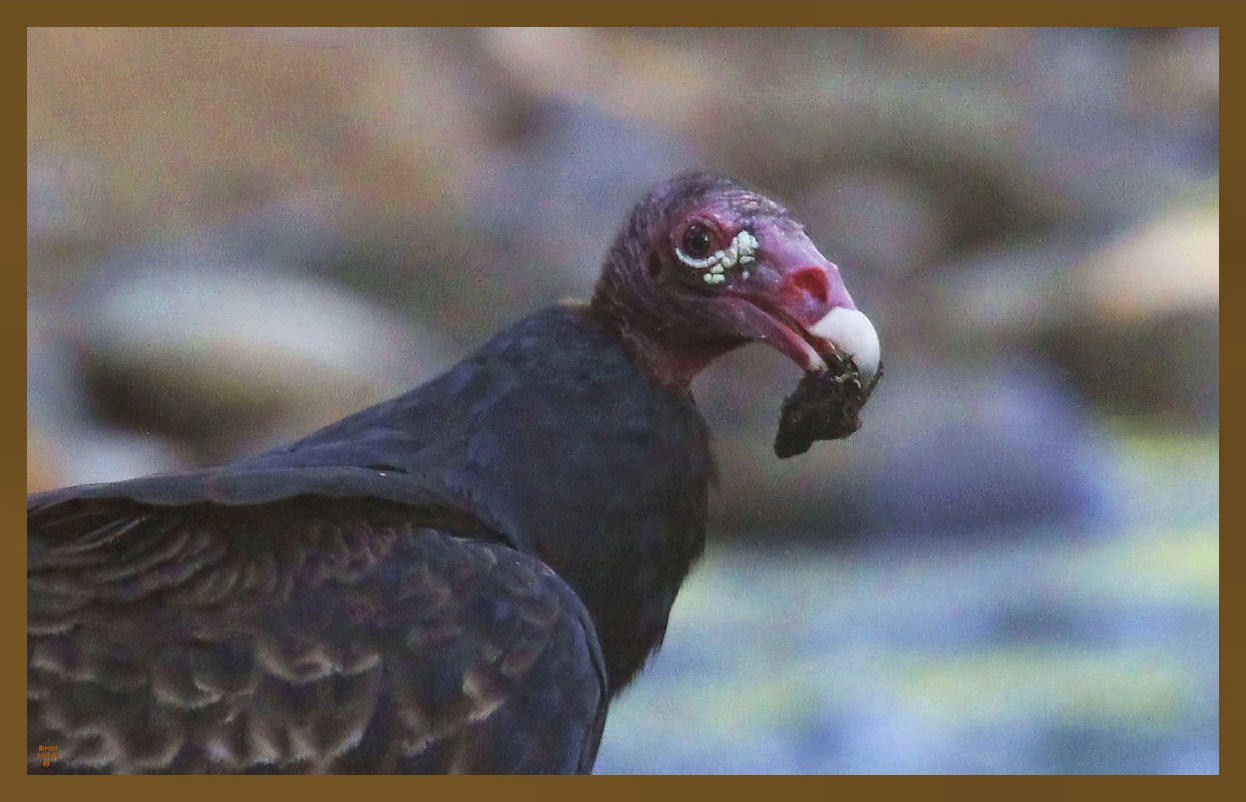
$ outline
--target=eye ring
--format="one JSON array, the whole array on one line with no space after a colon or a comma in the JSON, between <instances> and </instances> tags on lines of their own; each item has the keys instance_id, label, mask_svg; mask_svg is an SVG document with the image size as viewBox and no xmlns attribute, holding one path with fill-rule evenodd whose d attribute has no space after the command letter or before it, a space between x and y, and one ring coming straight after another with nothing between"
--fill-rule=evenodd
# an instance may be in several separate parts
<instances>
[{"instance_id":1,"label":"eye ring","mask_svg":"<svg viewBox=\"0 0 1246 802\"><path fill-rule=\"evenodd\" d=\"M694 221L685 229L681 239L681 249L684 254L694 259L704 259L715 251L715 240L714 233L708 225L699 221Z\"/></svg>"}]
</instances>

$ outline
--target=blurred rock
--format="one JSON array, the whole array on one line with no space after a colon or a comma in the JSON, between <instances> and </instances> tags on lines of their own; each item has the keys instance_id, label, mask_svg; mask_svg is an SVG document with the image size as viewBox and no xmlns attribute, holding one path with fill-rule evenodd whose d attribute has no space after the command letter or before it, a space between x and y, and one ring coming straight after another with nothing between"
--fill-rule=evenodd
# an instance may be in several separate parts
<instances>
[{"instance_id":1,"label":"blurred rock","mask_svg":"<svg viewBox=\"0 0 1246 802\"><path fill-rule=\"evenodd\" d=\"M115 481L156 473L170 472L190 467L185 457L174 444L161 437L98 427L47 431L34 427L28 432L27 493L73 485Z\"/></svg>"},{"instance_id":2,"label":"blurred rock","mask_svg":"<svg viewBox=\"0 0 1246 802\"><path fill-rule=\"evenodd\" d=\"M738 70L736 58L747 53L744 49L728 50L713 44L725 41L721 31L674 32L632 29L526 28L492 28L480 32L481 53L521 91L537 98L560 98L578 105L588 99L616 117L638 121L647 128L669 133L686 130L690 121L706 110L709 95L732 89ZM728 39L748 38L750 34L742 29L731 34Z\"/></svg>"},{"instance_id":3,"label":"blurred rock","mask_svg":"<svg viewBox=\"0 0 1246 802\"><path fill-rule=\"evenodd\" d=\"M125 431L102 426L93 418L90 399L82 380L82 367L78 352L66 338L68 310L52 308L36 300L29 304L27 318L27 492L34 492L66 485L115 480L186 467L186 455L172 442L149 431Z\"/></svg>"},{"instance_id":4,"label":"blurred rock","mask_svg":"<svg viewBox=\"0 0 1246 802\"><path fill-rule=\"evenodd\" d=\"M1078 273L1076 290L1079 296L1080 314L1100 319L1109 326L1129 325L1154 316L1215 313L1218 308L1219 250L1219 211L1216 205L1186 206L1175 208L1111 241L1088 256Z\"/></svg>"},{"instance_id":5,"label":"blurred rock","mask_svg":"<svg viewBox=\"0 0 1246 802\"><path fill-rule=\"evenodd\" d=\"M200 460L219 460L302 433L427 379L452 361L448 350L435 335L333 285L256 264L182 264L130 276L96 287L81 299L83 322L79 338L98 415L119 425L167 433L189 443Z\"/></svg>"},{"instance_id":6,"label":"blurred rock","mask_svg":"<svg viewBox=\"0 0 1246 802\"><path fill-rule=\"evenodd\" d=\"M1039 242L1029 241L1011 246L999 246L981 250L953 262L934 266L922 279L922 286L917 295L929 300L934 309L932 339L939 341L979 341L1010 343L1029 341L1069 322L1078 312L1079 303L1075 289L1075 270L1095 245L1084 238L1057 235Z\"/></svg>"},{"instance_id":7,"label":"blurred rock","mask_svg":"<svg viewBox=\"0 0 1246 802\"><path fill-rule=\"evenodd\" d=\"M1055 349L1075 373L1083 390L1105 400L1117 412L1176 418L1216 427L1219 415L1219 218L1216 206L1176 207L1158 218L1128 232L1089 255L1078 272L1079 315L1056 336Z\"/></svg>"},{"instance_id":8,"label":"blurred rock","mask_svg":"<svg viewBox=\"0 0 1246 802\"><path fill-rule=\"evenodd\" d=\"M489 254L476 277L507 283L513 289L528 291L518 298L527 303L542 297L551 300L568 295L587 298L600 271L601 260L630 208L652 185L679 170L699 166L687 142L633 125L586 103L557 99L536 101L524 114L523 122L489 163L482 166L470 195L472 221L478 232L478 246Z\"/></svg>"},{"instance_id":9,"label":"blurred rock","mask_svg":"<svg viewBox=\"0 0 1246 802\"><path fill-rule=\"evenodd\" d=\"M1131 326L1110 327L1091 321L1060 332L1050 349L1067 367L1079 388L1111 414L1147 425L1192 426L1214 430L1219 426L1219 317L1214 311L1204 314L1179 313L1144 319Z\"/></svg>"},{"instance_id":10,"label":"blurred rock","mask_svg":"<svg viewBox=\"0 0 1246 802\"><path fill-rule=\"evenodd\" d=\"M1218 327L1219 213L1214 205L1187 202L1101 243L1065 238L976 254L959 264L944 266L926 281L931 289L921 294L947 313L933 320L932 339L968 351L1010 342L1044 350L1066 367L1079 392L1116 414L1149 414L1214 426L1218 415Z\"/></svg>"},{"instance_id":11,"label":"blurred rock","mask_svg":"<svg viewBox=\"0 0 1246 802\"><path fill-rule=\"evenodd\" d=\"M331 29L308 36L292 29L263 28L128 29L124 28L32 28L28 33L28 132L34 152L51 159L78 154L94 156L104 178L101 195L92 199L93 218L114 223L122 238L152 225L193 228L262 199L312 187L355 186L376 198L434 215L446 206L444 189L459 184L481 129L469 106L458 103L457 75L445 69L445 35L429 29Z\"/></svg>"},{"instance_id":12,"label":"blurred rock","mask_svg":"<svg viewBox=\"0 0 1246 802\"><path fill-rule=\"evenodd\" d=\"M764 430L739 430L716 437L722 485L711 501L711 531L740 536L770 538L775 532L819 540L965 533L989 528L1023 530L1057 522L1073 529L1100 527L1113 517L1121 488L1114 477L1112 439L1098 429L1067 383L1040 362L1021 358L973 366L889 361L886 375L862 414L863 428L846 440L816 445L808 454L779 463L770 451L780 395L773 398L774 417Z\"/></svg>"},{"instance_id":13,"label":"blurred rock","mask_svg":"<svg viewBox=\"0 0 1246 802\"><path fill-rule=\"evenodd\" d=\"M1012 137L1017 178L1028 182L1032 195L1060 209L1060 222L1082 230L1108 230L1158 212L1174 194L1189 186L1192 177L1214 174L1217 167L1216 146L1206 140L1206 109L1184 117L1179 124L1156 116L1138 96L1146 80L1136 56L1144 34L1121 30L1106 36L1092 29L1063 29L1037 31L1019 55L1016 71L1010 76L1025 100L1025 115ZM1199 58L1172 64L1173 71L1206 75Z\"/></svg>"},{"instance_id":14,"label":"blurred rock","mask_svg":"<svg viewBox=\"0 0 1246 802\"><path fill-rule=\"evenodd\" d=\"M973 249L1009 236L1037 234L1058 225L1099 233L1155 211L1195 175L1215 174L1217 142L1208 139L1208 108L1202 100L1181 115L1155 116L1135 94L1143 80L1135 35L1065 28L1001 33L1003 48L962 51L967 60L931 59L926 36L912 53L899 47L884 31L854 30L720 34L687 45L733 52L748 45L749 55L716 72L695 113L675 110L697 139L726 156L733 169L768 186L799 187L829 173L866 167L904 174L938 197L956 249ZM1206 44L1193 43L1192 64L1175 57L1169 67L1207 85Z\"/></svg>"},{"instance_id":15,"label":"blurred rock","mask_svg":"<svg viewBox=\"0 0 1246 802\"><path fill-rule=\"evenodd\" d=\"M47 154L37 153L30 156L27 163L27 284L30 295L56 292L80 280L96 264L107 248L93 222L94 202L104 188L101 172L89 159L66 155L55 158Z\"/></svg>"},{"instance_id":16,"label":"blurred rock","mask_svg":"<svg viewBox=\"0 0 1246 802\"><path fill-rule=\"evenodd\" d=\"M1215 28L1180 28L1161 31L1159 35L1140 39L1134 43L1131 52L1137 78L1131 85L1127 103L1132 112L1166 128L1193 146L1189 154L1191 163L1214 169L1218 166L1219 120L1219 73L1220 67L1219 30Z\"/></svg>"},{"instance_id":17,"label":"blurred rock","mask_svg":"<svg viewBox=\"0 0 1246 802\"><path fill-rule=\"evenodd\" d=\"M859 170L833 174L815 185L805 188L796 198L788 199L790 206L828 256L844 270L854 291L859 284L885 277L897 282L940 257L949 248L950 236L947 222L941 218L939 200L922 187L895 173Z\"/></svg>"}]
</instances>

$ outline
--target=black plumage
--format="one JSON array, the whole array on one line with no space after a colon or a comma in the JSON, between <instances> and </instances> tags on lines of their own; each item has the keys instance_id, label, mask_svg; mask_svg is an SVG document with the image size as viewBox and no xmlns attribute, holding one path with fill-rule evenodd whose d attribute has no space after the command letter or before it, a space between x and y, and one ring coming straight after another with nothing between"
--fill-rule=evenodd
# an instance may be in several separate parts
<instances>
[{"instance_id":1,"label":"black plumage","mask_svg":"<svg viewBox=\"0 0 1246 802\"><path fill-rule=\"evenodd\" d=\"M636 207L611 251L592 304L553 306L515 324L434 381L265 454L213 469L45 492L28 499L28 740L32 770L136 772L590 772L611 697L630 681L661 641L678 588L704 545L707 495L713 472L706 428L687 388L691 376L713 357L752 339L770 342L811 371L822 370L836 343L808 332L833 307L853 308L837 274L780 206L725 179L690 173L659 186ZM760 242L713 282L677 246L692 218L709 224L721 250L742 242L736 231L752 231ZM38 745L57 745L54 764L40 768Z\"/></svg>"}]
</instances>

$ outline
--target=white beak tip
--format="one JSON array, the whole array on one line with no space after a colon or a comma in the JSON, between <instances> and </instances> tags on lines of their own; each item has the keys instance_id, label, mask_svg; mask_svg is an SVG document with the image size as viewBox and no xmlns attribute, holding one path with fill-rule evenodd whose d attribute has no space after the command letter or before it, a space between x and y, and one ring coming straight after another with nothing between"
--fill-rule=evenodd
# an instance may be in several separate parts
<instances>
[{"instance_id":1,"label":"white beak tip","mask_svg":"<svg viewBox=\"0 0 1246 802\"><path fill-rule=\"evenodd\" d=\"M881 347L877 333L873 325L865 315L857 310L840 307L835 307L809 329L810 334L829 342L842 354L850 356L861 374L866 378L872 378L878 371L881 358Z\"/></svg>"}]
</instances>

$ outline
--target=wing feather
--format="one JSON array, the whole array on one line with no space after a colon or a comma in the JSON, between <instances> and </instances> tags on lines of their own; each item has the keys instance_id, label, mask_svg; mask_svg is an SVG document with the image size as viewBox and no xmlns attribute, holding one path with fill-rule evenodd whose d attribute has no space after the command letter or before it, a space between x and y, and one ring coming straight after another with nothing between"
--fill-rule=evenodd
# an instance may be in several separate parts
<instances>
[{"instance_id":1,"label":"wing feather","mask_svg":"<svg viewBox=\"0 0 1246 802\"><path fill-rule=\"evenodd\" d=\"M297 497L254 505L192 504L157 506L130 499L93 496L33 505L29 515L28 742L34 772L38 744L56 744L60 758L46 770L129 772L561 772L590 770L605 716L607 682L595 630L580 600L547 565L485 535L484 527L436 528L463 518L376 499Z\"/></svg>"}]
</instances>

